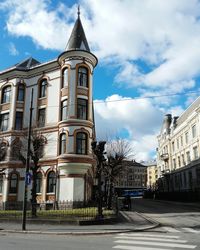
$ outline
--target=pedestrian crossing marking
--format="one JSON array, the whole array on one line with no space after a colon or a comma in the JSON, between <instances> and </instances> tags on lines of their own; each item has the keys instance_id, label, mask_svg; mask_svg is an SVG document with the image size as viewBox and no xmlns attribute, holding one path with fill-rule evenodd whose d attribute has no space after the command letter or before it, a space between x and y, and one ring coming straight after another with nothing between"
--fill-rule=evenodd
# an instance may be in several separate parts
<instances>
[{"instance_id":1,"label":"pedestrian crossing marking","mask_svg":"<svg viewBox=\"0 0 200 250\"><path fill-rule=\"evenodd\" d=\"M162 227L163 229L169 232L175 233L180 232L180 231L174 228L170 227Z\"/></svg>"},{"instance_id":2,"label":"pedestrian crossing marking","mask_svg":"<svg viewBox=\"0 0 200 250\"><path fill-rule=\"evenodd\" d=\"M172 250L168 248L169 249L163 248L155 248L157 249L153 248L136 246L130 246L119 245L112 247L116 249L132 250Z\"/></svg>"},{"instance_id":3,"label":"pedestrian crossing marking","mask_svg":"<svg viewBox=\"0 0 200 250\"><path fill-rule=\"evenodd\" d=\"M178 229L176 229L172 227L161 227L157 229L159 229L164 230L170 233L176 233L187 232L191 233L200 234L200 230L196 230L192 228L187 227L183 227Z\"/></svg>"},{"instance_id":4,"label":"pedestrian crossing marking","mask_svg":"<svg viewBox=\"0 0 200 250\"><path fill-rule=\"evenodd\" d=\"M181 228L184 230L191 233L196 233L196 234L200 233L200 231L196 230L192 228L189 228L185 227L187 228Z\"/></svg>"},{"instance_id":5,"label":"pedestrian crossing marking","mask_svg":"<svg viewBox=\"0 0 200 250\"><path fill-rule=\"evenodd\" d=\"M140 234L142 233L122 233L118 235L122 236L124 235L125 236L144 236L151 237L155 237L155 234L149 234L145 232L144 233ZM177 236L172 235L174 236L170 235L160 235L157 237L162 238L177 239L181 237Z\"/></svg>"},{"instance_id":6,"label":"pedestrian crossing marking","mask_svg":"<svg viewBox=\"0 0 200 250\"><path fill-rule=\"evenodd\" d=\"M169 247L185 249L193 249L197 246L193 245L185 244L176 243L172 243L156 242L143 241L141 242L142 241L132 240L119 240L115 241L115 243L120 244L128 244L143 245L154 246Z\"/></svg>"},{"instance_id":7,"label":"pedestrian crossing marking","mask_svg":"<svg viewBox=\"0 0 200 250\"><path fill-rule=\"evenodd\" d=\"M176 239L177 240L172 239L162 238L160 236L154 237L137 236L136 236L118 236L114 238L121 239L127 239L142 240L156 241L163 242L172 242L181 243L185 243L188 241L184 240L180 240Z\"/></svg>"}]
</instances>

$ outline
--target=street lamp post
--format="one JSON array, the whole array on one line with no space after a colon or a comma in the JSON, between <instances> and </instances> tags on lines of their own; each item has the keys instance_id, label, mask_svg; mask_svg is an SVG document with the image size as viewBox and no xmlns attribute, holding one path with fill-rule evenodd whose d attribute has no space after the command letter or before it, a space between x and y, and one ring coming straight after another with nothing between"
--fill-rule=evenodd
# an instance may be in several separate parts
<instances>
[{"instance_id":1,"label":"street lamp post","mask_svg":"<svg viewBox=\"0 0 200 250\"><path fill-rule=\"evenodd\" d=\"M24 187L24 191L23 208L22 225L22 230L26 230L26 221L27 203L27 199L28 185L28 181L27 181L29 173L30 165L30 153L31 135L32 120L33 102L33 89L32 87L31 97L30 114L29 120L28 137L27 155L26 160L26 169L25 174Z\"/></svg>"}]
</instances>

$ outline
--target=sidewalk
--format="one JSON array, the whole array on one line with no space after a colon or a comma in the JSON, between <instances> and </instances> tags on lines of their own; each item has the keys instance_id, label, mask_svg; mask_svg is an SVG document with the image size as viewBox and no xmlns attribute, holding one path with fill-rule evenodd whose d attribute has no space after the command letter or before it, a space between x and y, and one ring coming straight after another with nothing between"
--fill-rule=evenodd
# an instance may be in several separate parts
<instances>
[{"instance_id":1,"label":"sidewalk","mask_svg":"<svg viewBox=\"0 0 200 250\"><path fill-rule=\"evenodd\" d=\"M198 208L196 209L200 208L200 202L184 202L176 201L162 200L156 199L153 201L160 202L168 204L171 204L185 206L196 208Z\"/></svg>"},{"instance_id":2,"label":"sidewalk","mask_svg":"<svg viewBox=\"0 0 200 250\"><path fill-rule=\"evenodd\" d=\"M52 225L43 223L44 224L32 224L28 222L26 226L26 231L22 231L22 227L21 223L5 222L0 222L0 232L17 233L22 233L43 234L66 235L89 235L106 234L110 234L123 232L134 231L143 231L149 229L154 228L159 225L155 222L134 211L121 211L120 214L124 221L119 223L107 225L89 225L85 226L71 225L55 225L57 224Z\"/></svg>"}]
</instances>

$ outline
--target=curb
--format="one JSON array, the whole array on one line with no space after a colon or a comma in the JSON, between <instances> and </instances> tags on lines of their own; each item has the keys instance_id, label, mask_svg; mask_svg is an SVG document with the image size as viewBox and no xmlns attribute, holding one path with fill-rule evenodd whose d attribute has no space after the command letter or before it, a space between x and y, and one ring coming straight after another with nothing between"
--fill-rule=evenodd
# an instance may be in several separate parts
<instances>
[{"instance_id":1,"label":"curb","mask_svg":"<svg viewBox=\"0 0 200 250\"><path fill-rule=\"evenodd\" d=\"M39 231L34 231L28 230L24 231L20 230L4 230L4 229L0 231L0 234L3 233L28 234L35 234L52 235L65 235L76 236L98 235L106 235L122 233L135 232L139 232L149 230L155 228L155 226L153 225L151 226L147 226L142 228L138 228L132 229L134 228L124 229L109 230L95 231L97 232L92 231L82 232L57 232Z\"/></svg>"},{"instance_id":2,"label":"curb","mask_svg":"<svg viewBox=\"0 0 200 250\"><path fill-rule=\"evenodd\" d=\"M122 229L122 230L98 231L94 232L90 231L84 232L57 232L39 231L32 231L26 230L28 231L16 230L1 230L0 233L4 233L27 234L35 234L52 235L64 235L77 236L97 235L117 234L120 233L132 232L134 230L128 229Z\"/></svg>"},{"instance_id":3,"label":"curb","mask_svg":"<svg viewBox=\"0 0 200 250\"><path fill-rule=\"evenodd\" d=\"M161 225L161 223L145 215L138 212L134 212L146 220L153 224L154 227L157 227Z\"/></svg>"},{"instance_id":4,"label":"curb","mask_svg":"<svg viewBox=\"0 0 200 250\"><path fill-rule=\"evenodd\" d=\"M144 215L137 212L135 212L135 213L143 218L152 224L153 225L148 226L144 226L140 228L130 228L132 227L125 229L107 230L91 231L87 231L83 232L79 231L73 232L62 232L50 231L52 232L46 231L27 230L26 231L18 230L10 230L2 229L1 228L0 233L13 233L18 234L16 233L23 234L34 234L53 235L66 235L75 236L99 235L105 235L122 233L135 232L139 232L148 230L153 229L159 226L161 224L154 220ZM129 219L130 222L130 218L127 217L129 216L125 216Z\"/></svg>"}]
</instances>

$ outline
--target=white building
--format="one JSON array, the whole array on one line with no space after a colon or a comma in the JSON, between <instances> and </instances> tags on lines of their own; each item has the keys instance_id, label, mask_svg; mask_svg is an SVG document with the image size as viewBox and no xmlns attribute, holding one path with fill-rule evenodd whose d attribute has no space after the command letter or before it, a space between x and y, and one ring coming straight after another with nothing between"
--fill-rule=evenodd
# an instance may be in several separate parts
<instances>
[{"instance_id":1,"label":"white building","mask_svg":"<svg viewBox=\"0 0 200 250\"><path fill-rule=\"evenodd\" d=\"M176 117L172 118L171 114L166 115L163 124L161 131L158 137L158 155L157 162L159 170L159 175L165 177L165 180L163 184L163 190L167 190L169 192L184 192L191 191L199 193L200 185L200 96L195 102L190 105L180 117Z\"/></svg>"},{"instance_id":2,"label":"white building","mask_svg":"<svg viewBox=\"0 0 200 250\"><path fill-rule=\"evenodd\" d=\"M30 109L31 92L33 88L33 120L32 125L35 130L40 131L47 140L44 150L44 154L39 163L40 167L37 178L37 184L38 202L50 203L55 201L78 201L85 202L89 200L91 196L91 187L93 183L93 168L95 163L91 149L91 142L95 138L92 91L94 69L97 64L97 58L90 51L86 37L78 13L78 17L68 42L65 50L54 60L42 64L33 58L29 58L8 69L0 72L0 139L1 147L5 148L5 154L2 149L0 155L2 159L0 162L0 203L4 205L14 202L22 202L24 193L24 184L25 168L21 161L17 160L13 157L12 146L17 141L21 140L22 132L28 128ZM31 186L29 186L29 199Z\"/></svg>"}]
</instances>

